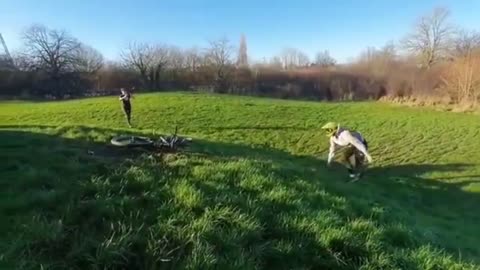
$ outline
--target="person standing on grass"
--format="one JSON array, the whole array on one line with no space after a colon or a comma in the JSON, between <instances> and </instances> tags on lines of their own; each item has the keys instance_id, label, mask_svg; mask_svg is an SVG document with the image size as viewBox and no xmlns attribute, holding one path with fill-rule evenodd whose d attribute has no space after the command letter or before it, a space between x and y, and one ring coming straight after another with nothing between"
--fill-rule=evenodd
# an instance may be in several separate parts
<instances>
[{"instance_id":1,"label":"person standing on grass","mask_svg":"<svg viewBox=\"0 0 480 270\"><path fill-rule=\"evenodd\" d=\"M122 102L123 108L123 110L127 119L127 122L130 128L132 127L131 124L131 104L130 100L132 97L131 93L127 90L123 88L121 88L121 93L122 93L119 98Z\"/></svg>"},{"instance_id":2,"label":"person standing on grass","mask_svg":"<svg viewBox=\"0 0 480 270\"><path fill-rule=\"evenodd\" d=\"M353 131L342 127L338 124L333 122L329 122L322 127L322 128L330 139L330 145L327 164L330 165L337 153L340 153L339 162L346 166L349 173L350 178L355 181L360 179L363 173L359 170L363 167L366 158L369 164L373 161L368 151L368 143L359 132Z\"/></svg>"}]
</instances>

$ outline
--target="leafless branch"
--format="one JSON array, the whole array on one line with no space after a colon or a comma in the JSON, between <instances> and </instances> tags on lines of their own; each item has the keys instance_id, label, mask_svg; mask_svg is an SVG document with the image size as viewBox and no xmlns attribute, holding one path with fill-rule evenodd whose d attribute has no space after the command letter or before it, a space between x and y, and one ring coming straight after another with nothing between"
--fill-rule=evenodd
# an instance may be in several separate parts
<instances>
[{"instance_id":1,"label":"leafless branch","mask_svg":"<svg viewBox=\"0 0 480 270\"><path fill-rule=\"evenodd\" d=\"M476 32L469 32L465 30L462 30L457 33L454 44L454 55L457 57L466 56L472 53L472 52L476 50L480 50L480 33Z\"/></svg>"},{"instance_id":2,"label":"leafless branch","mask_svg":"<svg viewBox=\"0 0 480 270\"><path fill-rule=\"evenodd\" d=\"M281 53L280 58L284 69L290 69L299 67L306 66L309 64L309 59L307 55L299 50L294 48L285 48Z\"/></svg>"},{"instance_id":3,"label":"leafless branch","mask_svg":"<svg viewBox=\"0 0 480 270\"><path fill-rule=\"evenodd\" d=\"M101 69L103 65L104 61L103 55L95 49L89 46L82 44L76 53L76 61L74 64L76 71L81 72L90 73L94 73Z\"/></svg>"},{"instance_id":4,"label":"leafless branch","mask_svg":"<svg viewBox=\"0 0 480 270\"><path fill-rule=\"evenodd\" d=\"M330 67L335 65L336 64L336 60L332 57L330 55L328 51L323 51L325 52L320 52L316 54L315 60L315 64L318 66L325 67Z\"/></svg>"},{"instance_id":5,"label":"leafless branch","mask_svg":"<svg viewBox=\"0 0 480 270\"><path fill-rule=\"evenodd\" d=\"M454 32L453 26L448 22L449 12L446 8L436 8L431 14L421 17L416 24L412 32L403 40L403 47L409 51L415 54L420 58L422 66L429 68L439 60L447 55L451 39Z\"/></svg>"},{"instance_id":6,"label":"leafless branch","mask_svg":"<svg viewBox=\"0 0 480 270\"><path fill-rule=\"evenodd\" d=\"M80 47L80 42L65 31L61 30L52 30L40 25L33 25L24 32L22 37L24 41L25 48L25 52L36 66L45 70L54 76L57 76L62 73L72 71L74 65L77 59L77 52Z\"/></svg>"}]
</instances>

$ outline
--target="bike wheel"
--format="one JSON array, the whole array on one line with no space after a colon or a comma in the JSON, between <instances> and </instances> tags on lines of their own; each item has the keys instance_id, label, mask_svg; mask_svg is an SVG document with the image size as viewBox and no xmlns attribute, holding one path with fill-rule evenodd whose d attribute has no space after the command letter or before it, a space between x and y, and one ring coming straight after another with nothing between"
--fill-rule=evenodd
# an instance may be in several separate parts
<instances>
[{"instance_id":1,"label":"bike wheel","mask_svg":"<svg viewBox=\"0 0 480 270\"><path fill-rule=\"evenodd\" d=\"M153 141L150 138L146 137L124 135L118 136L111 139L111 144L117 146L125 147L140 146L149 146L153 145Z\"/></svg>"}]
</instances>

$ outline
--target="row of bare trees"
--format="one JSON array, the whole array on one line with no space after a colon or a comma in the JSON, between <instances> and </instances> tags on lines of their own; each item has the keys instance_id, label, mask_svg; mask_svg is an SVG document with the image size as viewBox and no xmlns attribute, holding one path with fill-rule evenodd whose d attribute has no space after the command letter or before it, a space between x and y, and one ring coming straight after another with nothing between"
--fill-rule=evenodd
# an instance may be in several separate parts
<instances>
[{"instance_id":1,"label":"row of bare trees","mask_svg":"<svg viewBox=\"0 0 480 270\"><path fill-rule=\"evenodd\" d=\"M106 62L101 53L62 30L50 29L40 25L33 25L21 34L25 46L14 55L17 71L7 73L0 71L0 94L18 95L24 92L34 95L63 97L99 93L107 94L121 87L135 86L147 90L180 89L203 89L223 93L262 95L291 98L330 99L397 98L425 96L449 97L450 102L458 103L468 101L476 103L480 97L480 33L462 30L450 23L450 15L447 9L438 8L417 20L408 34L397 42L390 42L381 48L368 48L353 61L339 66L327 50L319 51L312 60L303 52L294 48L286 48L270 59L256 62L249 59L246 37L242 34L238 49L226 38L212 40L203 48L182 48L169 44L132 42L121 52L119 61Z\"/></svg>"},{"instance_id":2,"label":"row of bare trees","mask_svg":"<svg viewBox=\"0 0 480 270\"><path fill-rule=\"evenodd\" d=\"M17 95L24 94L60 97L90 94L97 92L106 92L110 89L134 85L145 89L154 90L169 88L197 88L226 93L236 92L249 93L255 92L254 69L258 75L259 66L282 70L293 70L310 66L310 62L306 54L297 49L291 48L284 49L268 63L251 63L247 51L246 37L242 34L237 56L234 45L226 38L211 41L203 48L193 48L185 49L169 44L132 42L122 50L119 61L107 62L97 50L81 42L64 30L50 29L42 25L32 25L21 34L24 45L14 56L17 71L7 73L0 71L0 95ZM317 58L318 66L331 66L336 63L325 50Z\"/></svg>"},{"instance_id":3,"label":"row of bare trees","mask_svg":"<svg viewBox=\"0 0 480 270\"><path fill-rule=\"evenodd\" d=\"M395 45L391 43L380 49L367 49L360 57L353 66L357 72L362 71L375 79L383 81L390 97L396 97L425 100L442 100L449 103L468 103L476 105L480 98L480 33L466 30L454 25L450 20L450 12L444 8L436 8L431 13L421 17L415 22L411 31Z\"/></svg>"},{"instance_id":4,"label":"row of bare trees","mask_svg":"<svg viewBox=\"0 0 480 270\"><path fill-rule=\"evenodd\" d=\"M10 74L10 77L17 75L23 75L20 84L37 94L57 96L60 95L73 95L77 92L81 92L84 88L89 86L90 80L103 66L104 60L102 54L95 49L81 42L63 30L50 29L41 25L34 25L26 29L22 34L22 39L24 42L24 48L14 56L14 61L18 72L23 72L23 74Z\"/></svg>"}]
</instances>

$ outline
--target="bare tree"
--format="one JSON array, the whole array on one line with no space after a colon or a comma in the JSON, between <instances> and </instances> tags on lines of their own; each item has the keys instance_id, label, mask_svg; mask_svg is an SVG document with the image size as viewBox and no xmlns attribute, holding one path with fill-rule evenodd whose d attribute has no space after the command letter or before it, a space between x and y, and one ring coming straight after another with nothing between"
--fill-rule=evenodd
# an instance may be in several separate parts
<instances>
[{"instance_id":1,"label":"bare tree","mask_svg":"<svg viewBox=\"0 0 480 270\"><path fill-rule=\"evenodd\" d=\"M151 83L153 88L159 88L160 86L161 76L163 71L167 68L169 59L169 54L170 50L168 46L162 44L158 44L154 46L153 47L153 62L151 67L149 71L149 79Z\"/></svg>"},{"instance_id":2,"label":"bare tree","mask_svg":"<svg viewBox=\"0 0 480 270\"><path fill-rule=\"evenodd\" d=\"M306 66L309 64L309 59L307 55L299 50L294 48L285 48L281 53L280 58L282 62L284 69L291 69L299 67Z\"/></svg>"},{"instance_id":3,"label":"bare tree","mask_svg":"<svg viewBox=\"0 0 480 270\"><path fill-rule=\"evenodd\" d=\"M367 47L360 55L357 64L360 65L356 67L366 68L369 73L375 77L383 77L387 75L393 66L397 56L396 49L393 42L389 42L381 48L377 49L374 47Z\"/></svg>"},{"instance_id":4,"label":"bare tree","mask_svg":"<svg viewBox=\"0 0 480 270\"><path fill-rule=\"evenodd\" d=\"M454 28L448 23L449 12L447 9L441 8L435 8L431 14L421 17L410 34L405 38L403 44L404 48L415 54L419 57L421 65L426 68L429 68L438 61L447 55Z\"/></svg>"},{"instance_id":5,"label":"bare tree","mask_svg":"<svg viewBox=\"0 0 480 270\"><path fill-rule=\"evenodd\" d=\"M449 68L443 70L442 79L446 92L454 102L461 103L469 103L475 106L477 105L480 98L480 33L476 32L470 32L463 30L458 31L454 41L453 56L452 61L448 67Z\"/></svg>"},{"instance_id":6,"label":"bare tree","mask_svg":"<svg viewBox=\"0 0 480 270\"><path fill-rule=\"evenodd\" d=\"M168 55L167 64L169 69L179 70L185 67L186 65L186 60L185 53L179 48L175 46L171 46L173 47L168 48Z\"/></svg>"},{"instance_id":7,"label":"bare tree","mask_svg":"<svg viewBox=\"0 0 480 270\"><path fill-rule=\"evenodd\" d=\"M248 66L248 62L247 47L245 35L242 35L240 41L239 51L238 56L237 65L241 67L246 67Z\"/></svg>"},{"instance_id":8,"label":"bare tree","mask_svg":"<svg viewBox=\"0 0 480 270\"><path fill-rule=\"evenodd\" d=\"M122 58L125 66L137 71L140 75L144 83L149 87L159 87L161 72L167 67L169 49L164 45L152 45L144 43L137 43L130 43L126 50L121 53Z\"/></svg>"},{"instance_id":9,"label":"bare tree","mask_svg":"<svg viewBox=\"0 0 480 270\"><path fill-rule=\"evenodd\" d=\"M50 29L42 25L32 25L23 32L22 37L24 44L23 56L17 58L17 65L22 66L21 69L33 71L40 71L38 79L34 84L34 92L43 95L52 95L58 97L65 97L82 94L85 90L92 89L94 80L91 75L100 69L103 62L103 58L99 52L88 46L83 44L64 30ZM80 75L80 73L90 73Z\"/></svg>"},{"instance_id":10,"label":"bare tree","mask_svg":"<svg viewBox=\"0 0 480 270\"><path fill-rule=\"evenodd\" d=\"M198 67L200 66L202 61L202 57L199 50L196 48L190 48L192 49L188 49L185 53L185 64L187 69L191 71L197 71Z\"/></svg>"},{"instance_id":11,"label":"bare tree","mask_svg":"<svg viewBox=\"0 0 480 270\"><path fill-rule=\"evenodd\" d=\"M315 61L315 65L322 67L330 67L335 65L336 64L336 60L332 57L330 55L328 50L323 51L325 52L320 52L316 54Z\"/></svg>"},{"instance_id":12,"label":"bare tree","mask_svg":"<svg viewBox=\"0 0 480 270\"><path fill-rule=\"evenodd\" d=\"M457 57L444 72L442 79L445 85L445 89L454 102L461 103L472 103L475 107L480 99L480 54L474 54L470 52L465 55Z\"/></svg>"},{"instance_id":13,"label":"bare tree","mask_svg":"<svg viewBox=\"0 0 480 270\"><path fill-rule=\"evenodd\" d=\"M308 55L300 51L298 51L297 54L297 65L300 67L304 67L309 65L310 61Z\"/></svg>"},{"instance_id":14,"label":"bare tree","mask_svg":"<svg viewBox=\"0 0 480 270\"><path fill-rule=\"evenodd\" d=\"M280 69L282 69L283 65L282 59L278 56L275 56L271 58L269 62L269 66L273 68Z\"/></svg>"},{"instance_id":15,"label":"bare tree","mask_svg":"<svg viewBox=\"0 0 480 270\"><path fill-rule=\"evenodd\" d=\"M368 47L361 53L359 58L359 62L363 64L370 65L376 63L380 63L387 64L392 62L396 59L397 55L395 45L391 42L384 45L382 48L378 49L374 48L376 47Z\"/></svg>"},{"instance_id":16,"label":"bare tree","mask_svg":"<svg viewBox=\"0 0 480 270\"><path fill-rule=\"evenodd\" d=\"M186 67L186 58L184 53L180 48L173 46L169 48L168 47L167 63L166 67L168 70L173 80L176 80L182 69Z\"/></svg>"},{"instance_id":17,"label":"bare tree","mask_svg":"<svg viewBox=\"0 0 480 270\"><path fill-rule=\"evenodd\" d=\"M209 64L213 67L215 75L216 89L223 92L227 90L229 81L231 78L232 72L231 68L232 64L232 54L233 48L227 38L222 38L217 40L210 42L210 46L207 51L207 60Z\"/></svg>"},{"instance_id":18,"label":"bare tree","mask_svg":"<svg viewBox=\"0 0 480 270\"><path fill-rule=\"evenodd\" d=\"M37 69L41 69L47 72L53 77L57 77L62 73L72 71L74 65L77 60L77 52L80 47L80 42L65 31L61 30L53 30L41 25L33 25L24 32L22 37L24 41L25 48L25 52Z\"/></svg>"},{"instance_id":19,"label":"bare tree","mask_svg":"<svg viewBox=\"0 0 480 270\"><path fill-rule=\"evenodd\" d=\"M86 73L95 73L103 67L104 61L103 55L95 49L89 46L82 44L76 52L76 60L74 64L75 71Z\"/></svg>"},{"instance_id":20,"label":"bare tree","mask_svg":"<svg viewBox=\"0 0 480 270\"><path fill-rule=\"evenodd\" d=\"M475 50L479 50L480 48L480 33L478 32L469 32L464 30L460 30L462 31L459 31L456 37L454 42L455 46L454 51L454 55L457 57L466 56L470 54Z\"/></svg>"},{"instance_id":21,"label":"bare tree","mask_svg":"<svg viewBox=\"0 0 480 270\"><path fill-rule=\"evenodd\" d=\"M221 39L209 42L210 44L207 55L211 63L219 67L227 66L232 64L232 59L231 57L233 48L227 38L221 38Z\"/></svg>"},{"instance_id":22,"label":"bare tree","mask_svg":"<svg viewBox=\"0 0 480 270\"><path fill-rule=\"evenodd\" d=\"M392 61L396 59L397 57L397 47L396 47L394 42L393 41L389 41L391 42L387 42L380 50L380 53L382 57L382 58L387 59L390 61Z\"/></svg>"},{"instance_id":23,"label":"bare tree","mask_svg":"<svg viewBox=\"0 0 480 270\"><path fill-rule=\"evenodd\" d=\"M378 55L377 49L374 47L369 46L362 51L361 52L358 58L358 61L359 63L368 65L374 62Z\"/></svg>"},{"instance_id":24,"label":"bare tree","mask_svg":"<svg viewBox=\"0 0 480 270\"><path fill-rule=\"evenodd\" d=\"M35 69L35 66L31 59L25 53L21 52L16 52L16 51L12 53L12 59L14 63L14 65L17 70L24 71L31 71Z\"/></svg>"},{"instance_id":25,"label":"bare tree","mask_svg":"<svg viewBox=\"0 0 480 270\"><path fill-rule=\"evenodd\" d=\"M136 43L134 42L129 44L126 50L122 51L121 56L125 66L132 69L137 71L141 76L144 80L148 80L148 73L151 68L154 64L154 49L151 45L143 43Z\"/></svg>"}]
</instances>

